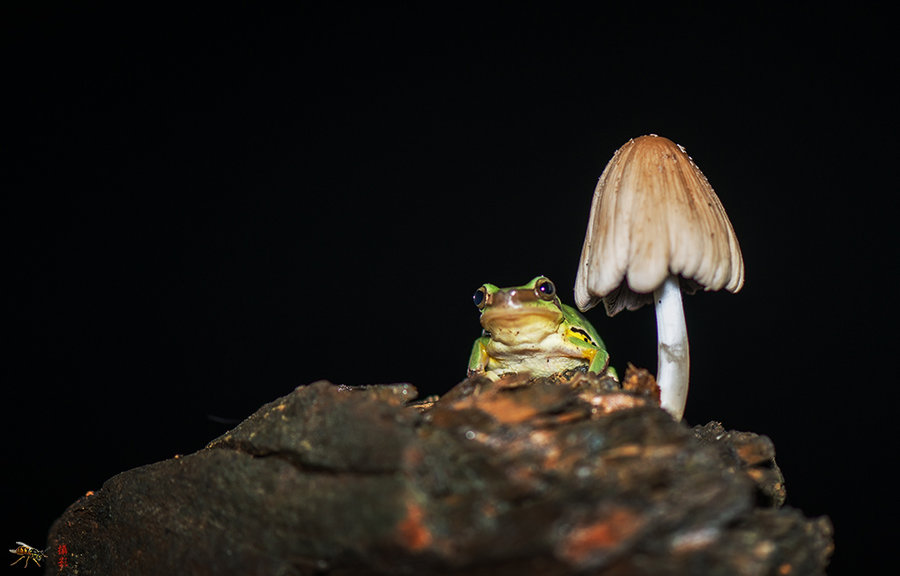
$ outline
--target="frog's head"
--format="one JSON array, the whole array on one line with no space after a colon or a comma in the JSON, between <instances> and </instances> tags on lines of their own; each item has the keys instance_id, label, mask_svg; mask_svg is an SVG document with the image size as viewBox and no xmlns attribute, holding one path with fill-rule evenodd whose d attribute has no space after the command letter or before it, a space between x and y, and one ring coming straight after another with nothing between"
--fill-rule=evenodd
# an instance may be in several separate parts
<instances>
[{"instance_id":1,"label":"frog's head","mask_svg":"<svg viewBox=\"0 0 900 576\"><path fill-rule=\"evenodd\" d=\"M485 284L476 291L473 297L474 302L481 312L480 322L484 330L495 340L509 344L515 344L529 341L538 342L551 333L556 332L564 317L555 286L551 280L543 276L538 276L522 286L499 288L492 284Z\"/></svg>"}]
</instances>

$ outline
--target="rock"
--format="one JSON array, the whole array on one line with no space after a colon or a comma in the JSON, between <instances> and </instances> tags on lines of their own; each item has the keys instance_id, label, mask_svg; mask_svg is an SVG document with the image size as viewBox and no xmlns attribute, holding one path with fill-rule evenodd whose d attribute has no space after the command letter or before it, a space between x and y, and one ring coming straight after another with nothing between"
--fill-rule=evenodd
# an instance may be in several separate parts
<instances>
[{"instance_id":1,"label":"rock","mask_svg":"<svg viewBox=\"0 0 900 576\"><path fill-rule=\"evenodd\" d=\"M755 483L757 491L757 505L779 507L786 501L786 493L783 476L775 461L774 445L768 437L748 432L726 431L720 422L711 422L704 426L696 426L693 430L698 439L717 448L722 462L729 465L730 470L741 470Z\"/></svg>"},{"instance_id":2,"label":"rock","mask_svg":"<svg viewBox=\"0 0 900 576\"><path fill-rule=\"evenodd\" d=\"M771 442L762 435L726 431L718 422L690 429L659 408L655 383L633 373L627 390L614 381L577 371L558 378L531 381L513 376L494 382L481 377L464 381L442 397L418 401L410 384L351 388L318 381L264 406L245 421L198 452L121 473L69 507L50 529L48 563L55 574L417 574L520 575L605 574L822 575L832 547L828 518L810 519L783 505L785 492Z\"/></svg>"}]
</instances>

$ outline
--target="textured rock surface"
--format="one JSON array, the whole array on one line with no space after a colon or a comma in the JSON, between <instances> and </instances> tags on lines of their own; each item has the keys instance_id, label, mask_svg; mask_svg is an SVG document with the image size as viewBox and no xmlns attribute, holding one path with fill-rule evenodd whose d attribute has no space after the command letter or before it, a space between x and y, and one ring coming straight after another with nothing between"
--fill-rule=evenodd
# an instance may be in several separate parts
<instances>
[{"instance_id":1,"label":"textured rock surface","mask_svg":"<svg viewBox=\"0 0 900 576\"><path fill-rule=\"evenodd\" d=\"M717 423L690 429L658 408L658 389L647 374L632 370L621 386L580 372L559 379L530 382L512 377L493 383L483 379L466 380L442 397L415 402L415 389L408 385L351 388L320 382L304 386L262 408L230 432L196 453L124 472L69 507L51 529L47 574L491 574L700 574L707 575L822 574L832 547L828 518L809 520L796 510L782 508L784 489L771 442L761 435L727 431Z\"/></svg>"}]
</instances>

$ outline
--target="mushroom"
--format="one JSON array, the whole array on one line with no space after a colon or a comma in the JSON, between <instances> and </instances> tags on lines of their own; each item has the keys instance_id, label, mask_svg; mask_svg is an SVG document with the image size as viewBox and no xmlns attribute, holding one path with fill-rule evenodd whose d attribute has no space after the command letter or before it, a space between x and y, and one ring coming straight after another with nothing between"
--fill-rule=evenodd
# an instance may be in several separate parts
<instances>
[{"instance_id":1,"label":"mushroom","mask_svg":"<svg viewBox=\"0 0 900 576\"><path fill-rule=\"evenodd\" d=\"M682 305L681 290L691 294L701 287L708 292L724 288L731 292L740 291L744 278L743 261L736 236L723 207L706 178L681 146L663 137L648 135L630 140L617 151L603 172L594 193L589 221L575 285L575 301L580 310L587 311L602 300L610 317L625 309L634 310L654 300L658 331L658 366L657 379L661 393L661 405L678 420L682 418L687 396L689 368L688 340Z\"/></svg>"}]
</instances>

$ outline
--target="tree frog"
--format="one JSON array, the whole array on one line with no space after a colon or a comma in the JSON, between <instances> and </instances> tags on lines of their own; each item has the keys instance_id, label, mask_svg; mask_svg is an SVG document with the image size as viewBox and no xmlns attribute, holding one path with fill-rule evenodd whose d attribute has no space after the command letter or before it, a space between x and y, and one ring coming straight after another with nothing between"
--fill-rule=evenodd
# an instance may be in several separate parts
<instances>
[{"instance_id":1,"label":"tree frog","mask_svg":"<svg viewBox=\"0 0 900 576\"><path fill-rule=\"evenodd\" d=\"M615 378L615 372L609 365L609 356L602 341L594 327L575 308L561 303L554 283L546 277L538 276L522 286L499 288L492 284L484 284L474 294L473 301L481 313L482 336L474 342L468 366L468 376L483 374L494 380L506 373L527 372L536 377L548 376L569 369L587 366L588 371L600 374L608 374Z\"/></svg>"}]
</instances>

